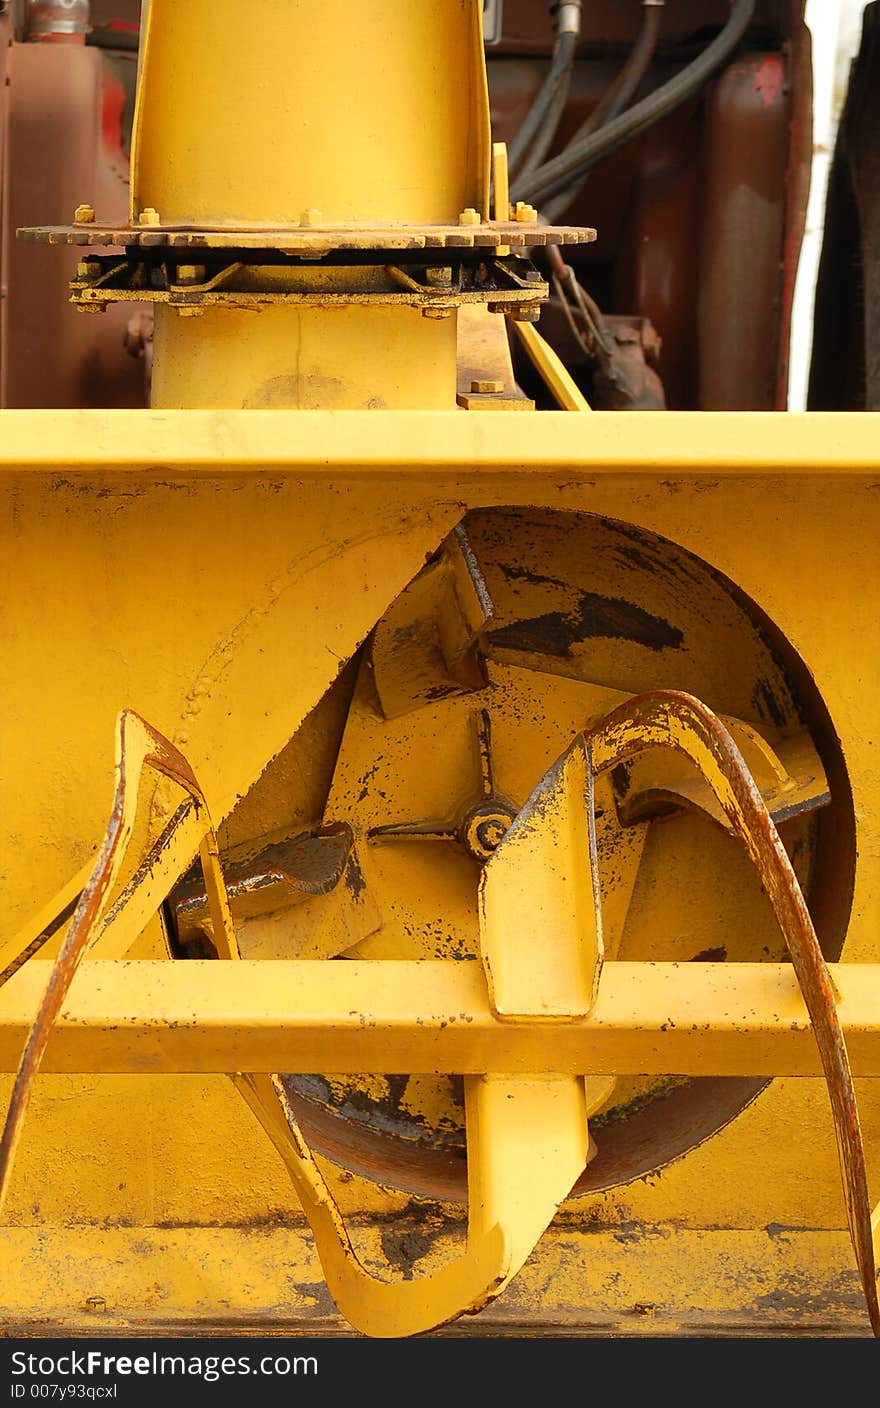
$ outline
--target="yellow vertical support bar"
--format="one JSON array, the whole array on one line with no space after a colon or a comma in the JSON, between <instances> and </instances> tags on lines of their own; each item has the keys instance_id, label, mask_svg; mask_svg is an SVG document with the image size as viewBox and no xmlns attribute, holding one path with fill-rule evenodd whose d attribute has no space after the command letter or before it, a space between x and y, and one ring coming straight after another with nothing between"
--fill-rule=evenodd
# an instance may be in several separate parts
<instances>
[{"instance_id":1,"label":"yellow vertical support bar","mask_svg":"<svg viewBox=\"0 0 880 1408\"><path fill-rule=\"evenodd\" d=\"M548 1077L533 1080L486 1076L465 1079L467 1133L469 1236L485 1236L496 1223L507 1228L511 1258L508 1280L520 1269L588 1162L589 1142L585 1085L582 1078Z\"/></svg>"}]
</instances>

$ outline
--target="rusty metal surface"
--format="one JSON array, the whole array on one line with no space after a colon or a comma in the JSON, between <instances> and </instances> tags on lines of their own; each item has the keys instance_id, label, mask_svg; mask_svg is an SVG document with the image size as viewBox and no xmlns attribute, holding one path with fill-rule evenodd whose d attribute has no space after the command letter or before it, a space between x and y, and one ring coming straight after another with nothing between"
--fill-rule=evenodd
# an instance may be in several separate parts
<instances>
[{"instance_id":1,"label":"rusty metal surface","mask_svg":"<svg viewBox=\"0 0 880 1408\"><path fill-rule=\"evenodd\" d=\"M113 310L105 321L78 318L67 305L67 287L75 267L74 255L16 243L15 227L32 222L65 219L82 200L96 201L112 217L121 218L127 207L128 161L123 149L123 121L134 73L133 55L121 58L78 45L13 43L4 55L8 72L1 99L6 112L4 175L2 281L8 295L0 302L2 405L17 407L144 406L145 398L143 372L124 352L125 309Z\"/></svg>"},{"instance_id":2,"label":"rusty metal surface","mask_svg":"<svg viewBox=\"0 0 880 1408\"><path fill-rule=\"evenodd\" d=\"M650 319L664 341L661 369L670 409L697 404L698 362L696 311L699 294L697 233L700 225L700 133L696 107L691 103L647 133L631 159L634 164L623 211L618 215L620 234L612 275L614 301L609 307L631 310ZM599 172L587 188L586 199L598 184Z\"/></svg>"},{"instance_id":3,"label":"rusty metal surface","mask_svg":"<svg viewBox=\"0 0 880 1408\"><path fill-rule=\"evenodd\" d=\"M623 315L604 315L605 346L598 349L598 365L593 376L592 405L598 410L666 410L666 398L664 386L658 371L662 361L661 340L649 318Z\"/></svg>"},{"instance_id":4,"label":"rusty metal surface","mask_svg":"<svg viewBox=\"0 0 880 1408\"><path fill-rule=\"evenodd\" d=\"M231 263L142 262L138 260L91 256L77 264L76 276L71 283L71 302L83 312L101 312L114 303L134 302L165 305L187 312L220 307L254 309L276 305L333 306L349 304L452 309L473 304L486 304L495 312L516 310L544 302L549 289L542 275L526 258L451 259L446 263L368 263L346 269L319 269L285 264L255 267L243 257Z\"/></svg>"},{"instance_id":5,"label":"rusty metal surface","mask_svg":"<svg viewBox=\"0 0 880 1408\"><path fill-rule=\"evenodd\" d=\"M17 237L28 243L85 247L262 250L282 251L307 258L318 257L337 251L497 248L504 245L517 248L554 244L571 245L589 244L596 239L596 229L570 226L539 226L534 213L514 222L484 222L480 218L451 226L415 226L393 225L371 228L360 226L317 227L290 225L282 227L227 229L194 229L162 225L158 220L136 225L93 223L19 228Z\"/></svg>"},{"instance_id":6,"label":"rusty metal surface","mask_svg":"<svg viewBox=\"0 0 880 1408\"><path fill-rule=\"evenodd\" d=\"M551 343L564 354L565 363L573 372L581 367L581 381L586 375L590 378L587 389L591 408L607 410L661 410L666 408L665 391L658 372L662 341L649 319L622 315L606 315L580 284L573 268L565 263L559 250L554 247L548 251L554 294L552 312L558 315L551 325Z\"/></svg>"},{"instance_id":7,"label":"rusty metal surface","mask_svg":"<svg viewBox=\"0 0 880 1408\"><path fill-rule=\"evenodd\" d=\"M787 68L783 54L768 52L749 55L729 65L711 88L706 113L698 308L699 363L700 367L699 407L706 410L773 409L776 404L777 369L780 357L780 302L784 244L786 175L789 159L791 109Z\"/></svg>"}]
</instances>

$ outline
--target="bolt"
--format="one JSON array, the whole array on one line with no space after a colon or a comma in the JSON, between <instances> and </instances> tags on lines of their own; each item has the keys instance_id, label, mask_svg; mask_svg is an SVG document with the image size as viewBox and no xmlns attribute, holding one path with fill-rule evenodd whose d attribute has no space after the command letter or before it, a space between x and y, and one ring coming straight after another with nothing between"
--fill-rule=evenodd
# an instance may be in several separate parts
<instances>
[{"instance_id":1,"label":"bolt","mask_svg":"<svg viewBox=\"0 0 880 1408\"><path fill-rule=\"evenodd\" d=\"M97 1295L92 1295L87 1298L85 1302L85 1309L89 1312L95 1314L103 1314L106 1310L106 1302L103 1296Z\"/></svg>"},{"instance_id":2,"label":"bolt","mask_svg":"<svg viewBox=\"0 0 880 1408\"><path fill-rule=\"evenodd\" d=\"M477 830L477 839L480 846L486 851L492 852L498 847L508 828L505 822L497 820L487 820L480 825Z\"/></svg>"},{"instance_id":3,"label":"bolt","mask_svg":"<svg viewBox=\"0 0 880 1408\"><path fill-rule=\"evenodd\" d=\"M188 305L180 306L174 305L178 316L183 317L191 317L202 316L206 309L200 305Z\"/></svg>"},{"instance_id":4,"label":"bolt","mask_svg":"<svg viewBox=\"0 0 880 1408\"><path fill-rule=\"evenodd\" d=\"M505 836L515 815L512 809L497 799L491 799L475 807L463 820L459 828L459 838L471 855L482 863L488 860Z\"/></svg>"},{"instance_id":5,"label":"bolt","mask_svg":"<svg viewBox=\"0 0 880 1408\"><path fill-rule=\"evenodd\" d=\"M300 219L300 225L307 228L321 225L323 221L323 213L320 209L314 208L308 208L302 212Z\"/></svg>"},{"instance_id":6,"label":"bolt","mask_svg":"<svg viewBox=\"0 0 880 1408\"><path fill-rule=\"evenodd\" d=\"M160 223L160 216L158 211L152 207L147 207L140 212L138 218L138 223L142 226L158 226Z\"/></svg>"},{"instance_id":7,"label":"bolt","mask_svg":"<svg viewBox=\"0 0 880 1408\"><path fill-rule=\"evenodd\" d=\"M86 260L77 262L76 271L76 275L77 279L86 280L100 276L101 270L101 265L99 261L95 260Z\"/></svg>"},{"instance_id":8,"label":"bolt","mask_svg":"<svg viewBox=\"0 0 880 1408\"><path fill-rule=\"evenodd\" d=\"M529 203L521 201L517 201L514 210L514 218L517 222L524 223L537 223L538 215L537 209Z\"/></svg>"},{"instance_id":9,"label":"bolt","mask_svg":"<svg viewBox=\"0 0 880 1408\"><path fill-rule=\"evenodd\" d=\"M430 305L422 308L422 317L434 320L441 320L450 317L455 310L454 306L448 305Z\"/></svg>"},{"instance_id":10,"label":"bolt","mask_svg":"<svg viewBox=\"0 0 880 1408\"><path fill-rule=\"evenodd\" d=\"M487 379L472 379L470 387L472 393L477 394L496 394L502 392L504 388L504 384L501 380Z\"/></svg>"},{"instance_id":11,"label":"bolt","mask_svg":"<svg viewBox=\"0 0 880 1408\"><path fill-rule=\"evenodd\" d=\"M459 215L458 220L459 225L477 225L482 223L481 217L477 210L471 207L463 209Z\"/></svg>"},{"instance_id":12,"label":"bolt","mask_svg":"<svg viewBox=\"0 0 880 1408\"><path fill-rule=\"evenodd\" d=\"M96 216L95 207L89 203L84 203L77 206L74 215L74 223L83 224L94 223Z\"/></svg>"},{"instance_id":13,"label":"bolt","mask_svg":"<svg viewBox=\"0 0 880 1408\"><path fill-rule=\"evenodd\" d=\"M106 302L78 302L74 305L79 313L88 314L102 314L106 312L108 306Z\"/></svg>"},{"instance_id":14,"label":"bolt","mask_svg":"<svg viewBox=\"0 0 880 1408\"><path fill-rule=\"evenodd\" d=\"M538 323L540 316L540 307L533 305L521 305L519 306L509 306L506 310L513 321L515 322Z\"/></svg>"},{"instance_id":15,"label":"bolt","mask_svg":"<svg viewBox=\"0 0 880 1408\"><path fill-rule=\"evenodd\" d=\"M525 277L525 281L532 283L540 283L544 282L543 276L539 270L533 268L526 270Z\"/></svg>"},{"instance_id":16,"label":"bolt","mask_svg":"<svg viewBox=\"0 0 880 1408\"><path fill-rule=\"evenodd\" d=\"M193 264L178 264L176 273L178 284L199 284L204 282L206 277L206 270L205 266Z\"/></svg>"}]
</instances>

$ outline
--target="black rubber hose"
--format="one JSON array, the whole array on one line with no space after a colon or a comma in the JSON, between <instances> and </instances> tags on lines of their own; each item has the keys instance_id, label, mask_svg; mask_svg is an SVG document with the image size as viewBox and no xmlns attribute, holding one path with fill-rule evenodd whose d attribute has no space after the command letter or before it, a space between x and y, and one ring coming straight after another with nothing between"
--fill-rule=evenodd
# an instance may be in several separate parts
<instances>
[{"instance_id":1,"label":"black rubber hose","mask_svg":"<svg viewBox=\"0 0 880 1408\"><path fill-rule=\"evenodd\" d=\"M673 111L700 89L739 44L753 15L756 0L734 0L730 16L724 27L698 58L663 86L590 136L569 144L564 151L532 172L524 189L514 184L512 199L527 199L538 205L567 188L609 154Z\"/></svg>"},{"instance_id":2,"label":"black rubber hose","mask_svg":"<svg viewBox=\"0 0 880 1408\"><path fill-rule=\"evenodd\" d=\"M661 13L666 0L643 0L643 16L638 37L615 83L571 139L575 142L587 137L594 131L606 125L628 108L647 72L654 56L659 38L661 25ZM588 173L583 173L571 185L544 204L542 214L548 223L553 224L578 197L586 181Z\"/></svg>"},{"instance_id":3,"label":"black rubber hose","mask_svg":"<svg viewBox=\"0 0 880 1408\"><path fill-rule=\"evenodd\" d=\"M567 92L571 77L571 71L579 37L575 32L567 31L556 37L550 69L531 107L511 143L509 151L509 163L511 171L515 171L522 162L552 109L559 91Z\"/></svg>"},{"instance_id":4,"label":"black rubber hose","mask_svg":"<svg viewBox=\"0 0 880 1408\"><path fill-rule=\"evenodd\" d=\"M665 5L665 0L643 0L643 16L638 37L622 71L607 106L601 113L596 127L604 127L628 108L645 76L652 60L658 43L661 25L661 12ZM577 133L573 140L577 140L581 134Z\"/></svg>"},{"instance_id":5,"label":"black rubber hose","mask_svg":"<svg viewBox=\"0 0 880 1408\"><path fill-rule=\"evenodd\" d=\"M139 47L139 33L135 31L116 30L106 27L95 27L86 36L86 45L102 49L126 52L137 52Z\"/></svg>"},{"instance_id":6,"label":"black rubber hose","mask_svg":"<svg viewBox=\"0 0 880 1408\"><path fill-rule=\"evenodd\" d=\"M516 174L519 182L524 185L532 173L539 168L551 147L567 102L574 67L570 64L554 95L544 121L529 149L523 162Z\"/></svg>"}]
</instances>

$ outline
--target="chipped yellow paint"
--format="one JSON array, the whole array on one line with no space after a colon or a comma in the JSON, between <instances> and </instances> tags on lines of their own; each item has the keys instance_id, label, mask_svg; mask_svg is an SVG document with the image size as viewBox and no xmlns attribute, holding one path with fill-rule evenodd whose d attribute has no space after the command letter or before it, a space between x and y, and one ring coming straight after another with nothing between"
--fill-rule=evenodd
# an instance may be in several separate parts
<instances>
[{"instance_id":1,"label":"chipped yellow paint","mask_svg":"<svg viewBox=\"0 0 880 1408\"><path fill-rule=\"evenodd\" d=\"M3 788L4 853L20 860L4 877L4 930L9 932L84 860L97 841L109 799L112 717L137 678L140 708L185 733L222 816L316 702L343 658L467 505L527 502L625 518L686 545L740 584L764 608L803 656L826 702L846 758L859 831L854 896L844 958L873 961L880 904L880 826L872 800L880 779L869 721L879 701L864 660L880 649L877 620L868 605L880 588L874 544L878 526L863 437L870 423L825 417L745 422L729 417L654 419L648 446L636 418L595 417L587 445L555 417L534 441L522 415L515 437L498 415L471 423L472 412L434 422L402 416L381 428L369 417L261 417L53 415L12 414L3 422L8 571L30 589L18 596L6 657L6 738L17 772ZM284 1174L219 1077L85 1077L44 1076L10 1204L10 1218L52 1229L56 1248L76 1247L76 1223L136 1221L152 1249L143 1256L155 1278L161 1243L185 1234L148 1232L157 1223L221 1223L233 1245L257 1247L292 1319L305 1312L269 1260L270 1244L247 1227L291 1207ZM792 1276L819 1298L835 1286L834 1258L798 1252L819 1235L802 1230L843 1225L826 1096L813 1081L778 1079L728 1127L653 1177L569 1203L566 1218L720 1230L689 1244L689 1261L658 1235L631 1277L632 1300L688 1299L720 1323L736 1311L758 1324L761 1308L737 1299L725 1274L709 1290L716 1247L752 1286L752 1266L768 1269L740 1228L790 1226L766 1296ZM593 1312L580 1261L556 1244L571 1231L563 1222L527 1264L517 1313L525 1322L547 1299L534 1288L559 1267L554 1293L587 1322ZM409 1199L336 1172L333 1181L344 1211L370 1218L407 1207ZM33 1313L9 1231L3 1233L3 1300L19 1320ZM145 616L136 565L146 522L153 523L164 572L150 571L150 612ZM870 1167L880 1161L880 1104L873 1083L861 1083L860 1098ZM73 1254L46 1304L73 1306L91 1289ZM177 703L192 691L193 665L216 653L230 665L214 674L198 712ZM98 554L116 585L114 612L99 610L95 581L77 566ZM237 560L236 574L208 572L188 548L205 537ZM268 591L274 578L299 553L303 563L296 609ZM332 544L348 587L322 586L318 542ZM276 645L300 612L311 624L294 663ZM656 930L643 880L636 883L645 957ZM266 593L278 604L246 632L231 630ZM360 546L339 520L341 504L357 493ZM80 668L73 624L79 614L88 624L89 670ZM252 678L261 657L273 661L252 701L236 682ZM59 676L78 679L76 720L54 682ZM628 1244L609 1237L619 1271L629 1278ZM211 742L212 723L233 713L241 726ZM131 1278L133 1319L154 1314ZM836 571L803 579L802 563L830 560ZM685 865L701 857L697 820L678 828L695 839ZM803 1179L802 1133L811 1131L811 1178ZM21 837L50 835L56 844L28 852ZM420 480L407 479L406 464L422 446ZM226 1285L213 1291L213 1311L228 1315ZM601 1278L594 1284L605 1308L619 1304ZM338 600L353 617L344 629L333 615ZM126 1299L122 1268L117 1264L115 1300ZM762 466L742 473L759 442ZM331 477L314 463L320 457L340 466ZM790 525L784 540L771 529L781 518ZM729 850L721 833L704 845ZM230 1181L230 1149L241 1173ZM382 460L393 473L363 469Z\"/></svg>"},{"instance_id":2,"label":"chipped yellow paint","mask_svg":"<svg viewBox=\"0 0 880 1408\"><path fill-rule=\"evenodd\" d=\"M476 1319L455 1325L452 1334L706 1334L715 1331L743 1334L866 1334L847 1238L838 1231L773 1224L770 1228L692 1229L673 1222L563 1215L556 1236L549 1236L498 1300ZM289 1227L263 1226L108 1227L74 1226L49 1242L39 1228L17 1227L4 1234L9 1255L31 1290L40 1315L27 1326L41 1333L69 1335L132 1329L172 1334L206 1322L243 1334L345 1334L347 1328L330 1300L312 1244L291 1234ZM400 1241L394 1242L384 1224L354 1228L362 1256L379 1266L396 1254L398 1277L414 1253L420 1273L440 1264L462 1245L463 1225L434 1207L412 1203L401 1224ZM88 1312L85 1301L101 1295L107 1306L100 1318Z\"/></svg>"},{"instance_id":3,"label":"chipped yellow paint","mask_svg":"<svg viewBox=\"0 0 880 1408\"><path fill-rule=\"evenodd\" d=\"M158 309L153 413L4 413L0 453L4 634L1 960L17 932L94 854L109 806L114 718L134 707L186 753L229 850L351 811L377 755L400 791L447 808L466 800L470 703L377 724L366 673L347 666L376 622L467 512L523 521L532 614L560 607L541 571L591 545L612 575L614 522L685 548L751 598L802 660L824 703L832 805L817 846L810 821L791 822L787 840L832 954L874 964L880 930L880 764L872 732L880 686L866 663L879 654L875 417L481 415L471 384L503 382L502 404L519 403L497 335L466 336L457 360L457 315L424 319L410 307L176 311ZM784 1046L800 1076L776 1079L703 1141L683 1139L679 1158L566 1201L533 1254L527 1254L589 1156L587 1114L602 1152L602 1106L579 1070L481 1073L466 1035L472 1132L470 1244L460 1206L418 1200L311 1156L279 1091L267 1087L295 1000L270 1030L272 968L237 968L234 993L211 1007L215 964L196 1005L230 1070L264 1042L252 1119L225 1076L169 1071L207 1031L203 1022L162 1035L152 1074L111 1075L113 1032L95 1074L40 1076L0 1237L0 1295L8 1326L87 1324L86 1300L104 1298L108 1325L340 1331L285 1165L317 1229L324 1267L341 1306L371 1333L404 1333L490 1299L524 1258L520 1276L484 1314L484 1332L550 1327L628 1331L861 1328L827 1104L807 1034L762 1029L762 999L778 998L766 1028L793 999L790 971L758 970L744 1070L778 1070ZM282 223L291 235L349 221L362 245L375 227L440 221L467 236L488 213L489 123L476 0L373 0L357 9L364 34L388 34L386 63L365 66L362 45L326 42L351 30L351 5L266 2L262 26L232 24L232 0L151 0L134 134L132 215L154 241L167 223L214 223L217 244ZM610 847L615 796L602 779L596 842L608 963L596 1013L617 996L615 1077L633 1063L620 1016L633 996L665 995L662 976L625 960L678 959L670 995L713 980L690 962L700 951L778 958L771 913L733 840L698 816L636 826ZM242 952L266 960L346 953L327 985L310 1058L331 1067L334 1029L359 1011L359 961L478 954L475 863L451 848L430 865L362 843L389 799L368 790L355 820L372 906L315 905L241 931ZM607 698L645 687L632 641L583 637L540 680L519 649L502 650L487 679L499 713L499 779L517 806ZM735 598L719 587L701 598L685 651L658 661L654 686L690 689L694 670L748 728L764 722L751 694L770 649L737 632ZM88 963L70 1003L116 985L105 1028L128 1007L129 1058L139 1048L138 999L162 1012L164 982L194 981L201 969ZM14 1058L41 984L34 962L0 996ZM452 1117L428 1073L409 1080L400 1104L428 1128ZM564 407L589 408L531 327L520 332ZM880 1168L880 1100L874 1080L860 1092L869 1166ZM796 701L785 698L780 736L744 737L786 788L766 749L789 746ZM444 789L425 760L440 735L463 773ZM423 964L388 1037L400 1041L430 973ZM713 1032L715 1068L734 1069L740 1033ZM616 1081L615 1102L658 1093L641 1071ZM130 953L157 959L165 936L153 918ZM649 604L662 622L674 588L656 571ZM481 988L472 1015L494 1041L499 1025ZM205 64L193 64L193 34L208 28L217 39ZM168 789L150 797L150 826L164 820ZM75 1021L65 1020L46 1060L59 1059ZM480 969L453 963L452 994ZM663 1012L646 1038L669 1052ZM433 1279L433 1304L423 1303L412 1272ZM555 1042L572 1038L576 1022L546 1027ZM381 1100L388 1083L367 1074L364 1092ZM710 1027L731 994L719 981ZM454 410L462 366L472 374Z\"/></svg>"}]
</instances>

